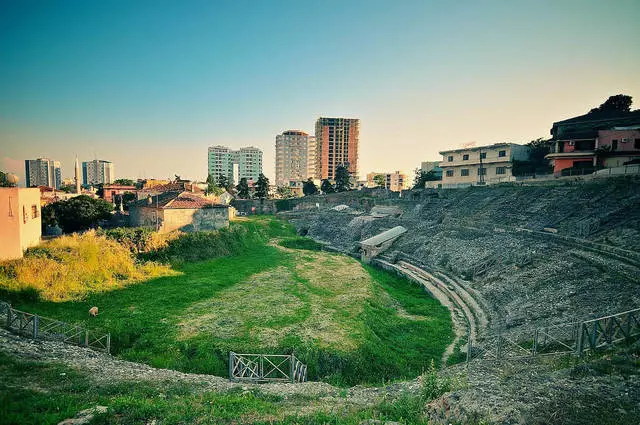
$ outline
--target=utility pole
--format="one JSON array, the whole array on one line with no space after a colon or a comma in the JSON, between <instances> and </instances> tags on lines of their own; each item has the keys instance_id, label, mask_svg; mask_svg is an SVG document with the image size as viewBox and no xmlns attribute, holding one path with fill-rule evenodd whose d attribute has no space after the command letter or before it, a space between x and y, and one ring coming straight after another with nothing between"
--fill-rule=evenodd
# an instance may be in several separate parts
<instances>
[{"instance_id":1,"label":"utility pole","mask_svg":"<svg viewBox=\"0 0 640 425\"><path fill-rule=\"evenodd\" d=\"M480 148L479 153L480 167L478 173L479 171L479 185L484 185L484 177L483 158L482 151Z\"/></svg>"}]
</instances>

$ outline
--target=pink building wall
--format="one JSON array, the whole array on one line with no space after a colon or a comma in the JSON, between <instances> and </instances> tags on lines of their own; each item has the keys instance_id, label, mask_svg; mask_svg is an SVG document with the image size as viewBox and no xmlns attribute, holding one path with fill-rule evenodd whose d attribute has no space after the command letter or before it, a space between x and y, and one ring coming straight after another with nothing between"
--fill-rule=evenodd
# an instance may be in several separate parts
<instances>
[{"instance_id":1,"label":"pink building wall","mask_svg":"<svg viewBox=\"0 0 640 425\"><path fill-rule=\"evenodd\" d=\"M0 188L0 261L11 259L21 258L25 249L39 244L41 235L41 221L40 190L36 188Z\"/></svg>"}]
</instances>

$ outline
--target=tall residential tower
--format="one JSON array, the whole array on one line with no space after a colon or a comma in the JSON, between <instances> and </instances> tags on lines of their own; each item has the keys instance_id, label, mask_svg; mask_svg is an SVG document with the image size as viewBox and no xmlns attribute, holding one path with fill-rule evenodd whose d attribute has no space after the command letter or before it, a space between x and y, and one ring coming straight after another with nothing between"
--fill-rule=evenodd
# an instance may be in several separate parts
<instances>
[{"instance_id":1,"label":"tall residential tower","mask_svg":"<svg viewBox=\"0 0 640 425\"><path fill-rule=\"evenodd\" d=\"M234 151L227 147L218 145L214 146L208 148L208 173L216 179L223 175L236 184L238 183L240 179L245 178L249 181L257 181L259 176L262 172L262 151L255 147L244 147Z\"/></svg>"},{"instance_id":2,"label":"tall residential tower","mask_svg":"<svg viewBox=\"0 0 640 425\"><path fill-rule=\"evenodd\" d=\"M25 160L26 182L26 187L30 187L45 186L60 189L62 181L60 162L48 159L49 158L39 158L34 160Z\"/></svg>"},{"instance_id":3,"label":"tall residential tower","mask_svg":"<svg viewBox=\"0 0 640 425\"><path fill-rule=\"evenodd\" d=\"M84 185L111 184L114 180L114 167L113 163L108 161L95 159L91 161L82 162L83 182Z\"/></svg>"},{"instance_id":4,"label":"tall residential tower","mask_svg":"<svg viewBox=\"0 0 640 425\"><path fill-rule=\"evenodd\" d=\"M298 182L305 181L310 177L314 178L315 170L315 160L316 156L315 147L315 138L300 130L288 130L276 136L276 180L275 182L277 186L290 186L289 182Z\"/></svg>"},{"instance_id":5,"label":"tall residential tower","mask_svg":"<svg viewBox=\"0 0 640 425\"><path fill-rule=\"evenodd\" d=\"M316 154L315 179L334 179L336 168L342 165L346 166L353 178L357 180L358 174L359 123L359 119L337 118L329 118L321 117L316 122L315 132L316 142Z\"/></svg>"}]
</instances>

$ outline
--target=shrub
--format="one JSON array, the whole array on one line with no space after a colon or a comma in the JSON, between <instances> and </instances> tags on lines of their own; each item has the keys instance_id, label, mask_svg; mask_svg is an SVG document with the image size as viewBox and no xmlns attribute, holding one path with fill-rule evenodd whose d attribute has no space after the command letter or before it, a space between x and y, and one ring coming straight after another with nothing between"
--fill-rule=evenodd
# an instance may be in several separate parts
<instances>
[{"instance_id":1,"label":"shrub","mask_svg":"<svg viewBox=\"0 0 640 425\"><path fill-rule=\"evenodd\" d=\"M91 230L83 234L64 236L27 250L23 259L5 263L0 270L0 287L10 291L37 291L42 299L52 301L63 301L83 298L87 293L104 291L123 287L130 283L173 273L167 266L154 263L138 263L126 247Z\"/></svg>"}]
</instances>

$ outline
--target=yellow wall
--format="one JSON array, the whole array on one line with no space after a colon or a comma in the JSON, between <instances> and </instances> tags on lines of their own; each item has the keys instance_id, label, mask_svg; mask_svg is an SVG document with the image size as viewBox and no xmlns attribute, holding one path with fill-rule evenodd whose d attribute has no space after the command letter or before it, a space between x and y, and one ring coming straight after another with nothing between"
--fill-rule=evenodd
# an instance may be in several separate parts
<instances>
[{"instance_id":1,"label":"yellow wall","mask_svg":"<svg viewBox=\"0 0 640 425\"><path fill-rule=\"evenodd\" d=\"M0 188L0 260L21 258L25 249L39 244L41 235L41 218L40 191L36 188Z\"/></svg>"}]
</instances>

